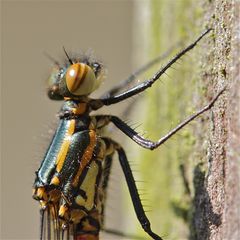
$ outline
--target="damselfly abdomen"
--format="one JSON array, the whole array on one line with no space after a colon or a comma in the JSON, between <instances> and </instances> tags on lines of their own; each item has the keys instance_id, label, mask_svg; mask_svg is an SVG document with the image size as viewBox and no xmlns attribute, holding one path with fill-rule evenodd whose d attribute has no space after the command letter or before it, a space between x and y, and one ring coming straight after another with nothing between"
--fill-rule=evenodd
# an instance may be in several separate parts
<instances>
[{"instance_id":1,"label":"damselfly abdomen","mask_svg":"<svg viewBox=\"0 0 240 240\"><path fill-rule=\"evenodd\" d=\"M207 30L194 42L179 53L151 78L128 90L119 94L125 85L132 81L133 76L112 89L99 99L93 99L88 96L97 89L103 76L103 67L97 62L85 57L71 59L65 51L69 63L62 68L57 62L50 78L50 84L48 92L49 98L53 100L63 100L64 103L59 113L59 125L41 165L36 174L33 197L40 202L42 216L41 239L62 239L65 235L68 239L71 235L74 240L86 239L91 240L99 239L99 232L103 229L104 211L107 184L110 172L113 154L117 153L129 190L137 217L143 229L154 239L163 239L152 231L149 221L144 211L133 176L124 149L115 141L110 138L102 136L101 130L111 122L125 134L142 147L153 150L158 147L187 124L201 114L211 108L223 90L219 92L208 105L185 120L165 136L154 142L144 138L119 118L111 115L91 115L91 112L97 110L102 107L120 102L143 91L152 85L170 67L182 56L194 47L209 30Z\"/></svg>"}]
</instances>

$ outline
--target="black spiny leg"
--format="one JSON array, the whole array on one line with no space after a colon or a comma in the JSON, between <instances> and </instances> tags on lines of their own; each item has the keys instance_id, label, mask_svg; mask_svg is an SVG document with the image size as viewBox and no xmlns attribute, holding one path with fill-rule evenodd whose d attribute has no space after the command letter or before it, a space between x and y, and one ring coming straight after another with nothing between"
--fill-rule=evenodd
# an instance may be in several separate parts
<instances>
[{"instance_id":1,"label":"black spiny leg","mask_svg":"<svg viewBox=\"0 0 240 240\"><path fill-rule=\"evenodd\" d=\"M205 35L211 31L211 29L208 29L198 37L195 41L180 52L174 57L164 66L157 72L155 74L153 77L141 83L118 95L114 96L107 97L99 99L92 99L90 103L91 107L95 110L100 108L104 105L109 105L117 103L122 101L133 96L142 92L146 89L152 86L152 84L160 78L174 63L189 51L194 48L197 44Z\"/></svg>"},{"instance_id":2,"label":"black spiny leg","mask_svg":"<svg viewBox=\"0 0 240 240\"><path fill-rule=\"evenodd\" d=\"M153 150L161 145L175 134L185 126L196 118L203 113L209 110L214 104L217 100L220 95L225 91L225 87L214 97L210 103L203 108L198 111L194 114L190 116L184 121L178 125L168 133L157 141L156 142L146 139L142 137L133 129L124 122L119 118L115 116L107 115L102 115L96 116L97 121L99 121L102 119L104 119L106 123L105 122L106 126L110 121L125 134L139 145L145 148Z\"/></svg>"},{"instance_id":3,"label":"black spiny leg","mask_svg":"<svg viewBox=\"0 0 240 240\"><path fill-rule=\"evenodd\" d=\"M103 170L103 183L102 188L103 186L103 190L105 193L105 200L106 202L106 198L107 192L106 194L108 184L111 167L113 158L113 154L106 156L105 160L105 164ZM106 228L104 227L102 230L103 232L117 236L123 238L131 239L136 240L144 240L145 238L131 234L127 234L117 230ZM106 204L103 204L103 209L102 216L104 220L104 205ZM104 139L106 143L109 143L109 141L110 140L102 138ZM104 222L103 220L103 224L104 226Z\"/></svg>"},{"instance_id":4,"label":"black spiny leg","mask_svg":"<svg viewBox=\"0 0 240 240\"><path fill-rule=\"evenodd\" d=\"M154 233L151 229L150 222L147 217L144 211L138 192L133 175L129 164L126 156L125 152L121 146L109 139L114 145L116 150L118 153L120 164L122 168L128 187L132 201L135 211L135 212L140 223L145 232L154 239L157 240L163 240L161 237Z\"/></svg>"},{"instance_id":5,"label":"black spiny leg","mask_svg":"<svg viewBox=\"0 0 240 240\"><path fill-rule=\"evenodd\" d=\"M137 77L146 71L154 65L158 63L168 57L173 50L180 44L178 43L173 47L169 48L165 53L155 58L146 64L141 67L131 74L128 78L121 81L111 89L107 92L102 95L101 98L106 98L114 96L116 94L117 94L134 81L136 78Z\"/></svg>"}]
</instances>

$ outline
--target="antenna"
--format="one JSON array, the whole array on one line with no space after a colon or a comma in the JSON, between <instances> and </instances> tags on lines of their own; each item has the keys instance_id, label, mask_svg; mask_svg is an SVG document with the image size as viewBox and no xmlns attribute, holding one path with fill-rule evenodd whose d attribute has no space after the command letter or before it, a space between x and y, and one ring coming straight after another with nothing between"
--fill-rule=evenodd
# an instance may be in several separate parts
<instances>
[{"instance_id":1,"label":"antenna","mask_svg":"<svg viewBox=\"0 0 240 240\"><path fill-rule=\"evenodd\" d=\"M73 61L72 60L69 56L64 47L63 45L63 49L66 56L70 64L73 65Z\"/></svg>"}]
</instances>

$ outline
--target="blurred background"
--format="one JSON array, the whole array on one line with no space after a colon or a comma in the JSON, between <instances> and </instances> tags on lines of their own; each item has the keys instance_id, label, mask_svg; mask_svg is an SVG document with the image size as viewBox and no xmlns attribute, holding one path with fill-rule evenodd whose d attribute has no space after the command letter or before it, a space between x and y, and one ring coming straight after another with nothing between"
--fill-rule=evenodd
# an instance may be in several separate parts
<instances>
[{"instance_id":1,"label":"blurred background","mask_svg":"<svg viewBox=\"0 0 240 240\"><path fill-rule=\"evenodd\" d=\"M31 198L34 173L38 168L57 123L56 115L62 103L50 101L45 92L47 79L53 65L45 55L47 53L61 62L65 57L62 49L63 45L70 54L81 51L91 52L107 67L107 76L98 93L104 92L114 84L125 78L138 67L165 52L172 47L176 50L182 46L180 39L188 43L197 36L193 22L197 13L190 11L192 2L187 0L171 1L116 1L57 1L2 1L1 10L1 122L1 239L39 239L39 205ZM183 159L187 165L193 141L189 127L168 143L154 152L143 150L128 140L114 128L110 127L111 135L125 145L141 195L144 199L144 206L153 226L153 230L169 239L186 239L188 232L186 225L189 197L184 187L181 169ZM155 140L162 136L190 113L196 105L192 101L196 82L193 56L191 52L186 58L173 68L157 83L138 100L131 115L125 116L125 120L131 120L131 124L141 133L147 132L145 136ZM109 198L107 202L106 225L121 231L146 236L137 222L117 159L116 158L109 188ZM104 109L105 113L121 115L132 100L122 104ZM145 74L142 79L149 77L161 64ZM108 235L103 239L121 239ZM177 51L171 51L171 56Z\"/></svg>"}]
</instances>

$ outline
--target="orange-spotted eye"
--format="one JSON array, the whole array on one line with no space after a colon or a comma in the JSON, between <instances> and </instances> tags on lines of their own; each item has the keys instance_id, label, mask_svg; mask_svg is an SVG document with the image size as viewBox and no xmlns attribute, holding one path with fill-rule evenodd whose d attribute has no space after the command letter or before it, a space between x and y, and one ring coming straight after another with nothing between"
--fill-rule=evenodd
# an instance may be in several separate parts
<instances>
[{"instance_id":1,"label":"orange-spotted eye","mask_svg":"<svg viewBox=\"0 0 240 240\"><path fill-rule=\"evenodd\" d=\"M69 92L77 96L90 94L91 92L95 90L95 86L97 82L96 77L92 68L86 64L82 63L76 63L74 64L69 66L69 68L68 68L65 76L66 84L67 87Z\"/></svg>"}]
</instances>

